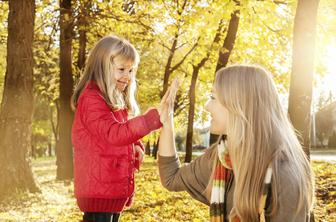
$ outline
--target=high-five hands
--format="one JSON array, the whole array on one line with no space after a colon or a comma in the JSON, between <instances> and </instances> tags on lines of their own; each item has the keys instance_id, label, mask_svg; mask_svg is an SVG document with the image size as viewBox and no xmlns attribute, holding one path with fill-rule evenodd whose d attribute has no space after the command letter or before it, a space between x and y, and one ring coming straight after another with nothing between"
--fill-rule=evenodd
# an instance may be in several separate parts
<instances>
[{"instance_id":1,"label":"high-five hands","mask_svg":"<svg viewBox=\"0 0 336 222\"><path fill-rule=\"evenodd\" d=\"M176 96L176 94L178 90L179 83L177 78L175 78L172 83L171 85L163 97L161 101L160 105L158 109L160 115L160 119L161 123L165 126L170 123L172 123L174 110L174 104Z\"/></svg>"}]
</instances>

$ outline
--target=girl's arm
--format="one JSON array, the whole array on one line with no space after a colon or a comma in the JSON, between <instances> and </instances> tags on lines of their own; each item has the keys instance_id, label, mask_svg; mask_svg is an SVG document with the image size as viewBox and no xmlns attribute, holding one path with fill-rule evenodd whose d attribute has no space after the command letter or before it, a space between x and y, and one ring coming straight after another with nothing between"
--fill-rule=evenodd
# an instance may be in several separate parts
<instances>
[{"instance_id":1,"label":"girl's arm","mask_svg":"<svg viewBox=\"0 0 336 222\"><path fill-rule=\"evenodd\" d=\"M144 114L131 119L123 123L118 122L114 117L109 108L102 97L98 95L94 95L86 94L81 97L77 108L81 114L81 118L83 123L88 131L92 134L98 136L112 145L121 146L131 144L137 142L141 138L148 134L152 131L160 128L162 125L160 121L160 117L157 109L151 109Z\"/></svg>"}]
</instances>

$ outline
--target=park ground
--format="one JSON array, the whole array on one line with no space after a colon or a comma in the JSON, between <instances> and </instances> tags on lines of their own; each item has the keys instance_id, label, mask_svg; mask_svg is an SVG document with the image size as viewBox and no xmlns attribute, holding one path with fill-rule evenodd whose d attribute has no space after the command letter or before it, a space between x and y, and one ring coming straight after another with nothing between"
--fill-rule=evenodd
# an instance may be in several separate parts
<instances>
[{"instance_id":1,"label":"park ground","mask_svg":"<svg viewBox=\"0 0 336 222\"><path fill-rule=\"evenodd\" d=\"M81 220L81 213L77 207L73 192L73 181L56 181L56 167L54 158L41 158L33 161L33 170L41 193L17 193L0 202L0 222L12 221L33 222L76 222ZM156 162L152 157L146 157L145 161L140 171L136 177L137 191L134 204L131 209L127 209L122 215L121 222L132 221L145 222L164 221L175 222L185 221L199 222L208 221L208 207L194 200L185 192L174 193L166 191L160 184ZM316 177L316 202L314 211L317 222L336 222L336 162L332 161L319 161L313 160L313 166Z\"/></svg>"}]
</instances>

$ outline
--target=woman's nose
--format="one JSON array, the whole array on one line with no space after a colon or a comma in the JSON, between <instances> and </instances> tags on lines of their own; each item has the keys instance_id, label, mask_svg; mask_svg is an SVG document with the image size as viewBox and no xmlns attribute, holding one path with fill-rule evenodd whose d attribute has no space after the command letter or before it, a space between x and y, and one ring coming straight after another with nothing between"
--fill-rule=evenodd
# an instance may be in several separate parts
<instances>
[{"instance_id":1,"label":"woman's nose","mask_svg":"<svg viewBox=\"0 0 336 222\"><path fill-rule=\"evenodd\" d=\"M210 112L210 102L212 101L208 100L205 104L205 110L209 112Z\"/></svg>"}]
</instances>

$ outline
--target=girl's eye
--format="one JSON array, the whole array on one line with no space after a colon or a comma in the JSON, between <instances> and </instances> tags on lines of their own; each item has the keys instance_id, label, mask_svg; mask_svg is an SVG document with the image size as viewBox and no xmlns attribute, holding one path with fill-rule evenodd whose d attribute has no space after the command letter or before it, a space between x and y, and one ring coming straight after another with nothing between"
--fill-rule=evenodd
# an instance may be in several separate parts
<instances>
[{"instance_id":1,"label":"girl's eye","mask_svg":"<svg viewBox=\"0 0 336 222\"><path fill-rule=\"evenodd\" d=\"M133 71L133 69L131 69L130 68L129 73L132 73Z\"/></svg>"},{"instance_id":2,"label":"girl's eye","mask_svg":"<svg viewBox=\"0 0 336 222\"><path fill-rule=\"evenodd\" d=\"M124 68L121 68L118 70L123 71L124 71Z\"/></svg>"}]
</instances>

